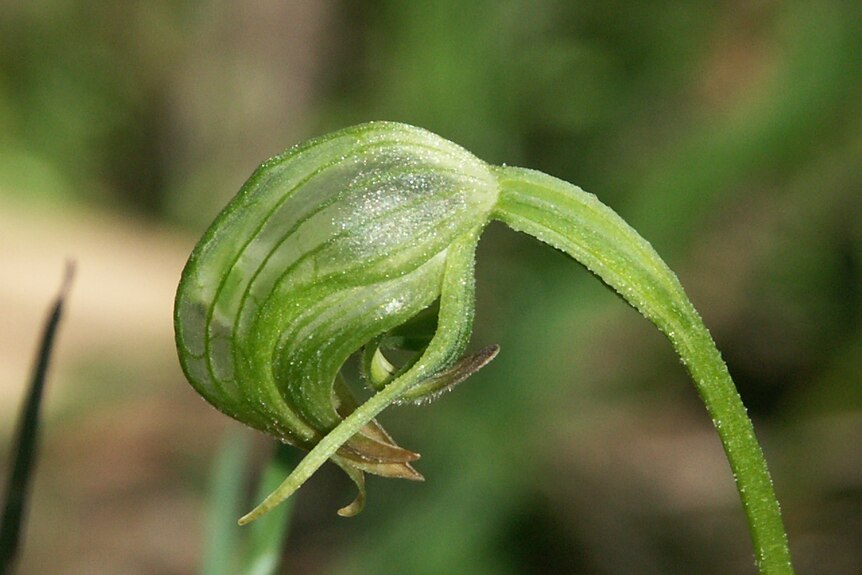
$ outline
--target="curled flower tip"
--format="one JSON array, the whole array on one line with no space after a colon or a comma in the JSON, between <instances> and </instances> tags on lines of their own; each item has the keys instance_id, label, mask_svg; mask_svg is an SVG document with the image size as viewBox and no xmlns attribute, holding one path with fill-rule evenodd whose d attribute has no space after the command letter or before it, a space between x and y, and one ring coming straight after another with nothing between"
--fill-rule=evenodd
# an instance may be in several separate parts
<instances>
[{"instance_id":1,"label":"curled flower tip","mask_svg":"<svg viewBox=\"0 0 862 575\"><path fill-rule=\"evenodd\" d=\"M474 354L462 358L451 367L438 375L427 379L409 390L399 399L399 403L408 402L413 402L419 405L432 402L468 378L495 358L499 351L499 345L494 344L486 347Z\"/></svg>"}]
</instances>

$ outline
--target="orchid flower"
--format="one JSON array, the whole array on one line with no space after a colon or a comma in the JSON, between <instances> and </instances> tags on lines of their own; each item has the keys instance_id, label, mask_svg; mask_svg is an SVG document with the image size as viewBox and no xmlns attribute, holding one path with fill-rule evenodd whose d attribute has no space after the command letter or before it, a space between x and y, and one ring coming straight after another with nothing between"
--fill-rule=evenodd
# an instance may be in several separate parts
<instances>
[{"instance_id":1,"label":"orchid flower","mask_svg":"<svg viewBox=\"0 0 862 575\"><path fill-rule=\"evenodd\" d=\"M239 523L251 522L291 495L328 459L340 467L357 484L359 496L338 513L351 516L361 510L365 499L364 473L421 480L411 464L419 455L399 446L374 418L394 403L423 402L458 384L495 357L496 345L465 356L474 314L474 258L479 235L490 221L499 220L564 252L590 270L666 335L688 370L723 443L751 529L757 563L764 574L792 573L786 537L767 467L744 406L711 337L677 278L646 240L594 196L569 183L534 170L489 165L453 143L423 129L397 123L373 122L341 130L294 147L261 165L205 233L186 264L176 297L175 326L180 362L189 381L206 400L230 417L309 452L282 484ZM352 395L339 370L357 352L371 397L361 403ZM409 356L399 367L390 358Z\"/></svg>"}]
</instances>

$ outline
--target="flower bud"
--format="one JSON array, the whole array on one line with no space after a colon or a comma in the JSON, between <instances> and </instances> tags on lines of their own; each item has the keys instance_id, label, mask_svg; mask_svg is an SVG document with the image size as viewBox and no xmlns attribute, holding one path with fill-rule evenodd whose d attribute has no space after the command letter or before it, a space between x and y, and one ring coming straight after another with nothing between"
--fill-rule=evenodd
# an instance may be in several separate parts
<instances>
[{"instance_id":1,"label":"flower bud","mask_svg":"<svg viewBox=\"0 0 862 575\"><path fill-rule=\"evenodd\" d=\"M376 353L385 333L397 328L442 297L445 270L457 264L460 280L445 287L460 291L471 307L448 330L458 333L443 358L427 368L407 399L421 399L453 385L486 363L496 353L487 351L458 363L472 325L473 255L479 232L489 220L497 197L497 183L488 166L460 147L424 130L400 124L377 122L351 128L300 145L264 163L217 218L192 253L182 276L175 303L176 336L181 363L190 382L208 402L233 418L298 447L310 450L358 407L338 372L348 358L374 339ZM361 484L361 471L394 477L422 478L409 464L419 456L399 447L373 419L343 442L332 459ZM368 385L379 390L384 382L367 373Z\"/></svg>"}]
</instances>

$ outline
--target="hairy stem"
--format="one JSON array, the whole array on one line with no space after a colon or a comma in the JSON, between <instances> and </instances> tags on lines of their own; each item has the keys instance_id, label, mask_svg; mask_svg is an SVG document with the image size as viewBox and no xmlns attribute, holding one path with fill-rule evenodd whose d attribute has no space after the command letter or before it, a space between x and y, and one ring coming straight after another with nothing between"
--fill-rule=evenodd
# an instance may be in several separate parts
<instances>
[{"instance_id":1,"label":"hairy stem","mask_svg":"<svg viewBox=\"0 0 862 575\"><path fill-rule=\"evenodd\" d=\"M723 444L748 521L758 567L763 575L787 575L793 573L788 545L779 507L764 457L745 408L725 365L709 333L676 277L647 242L614 212L595 197L566 182L532 170L505 167L497 169L501 190L495 217L515 229L529 234L567 253L594 273L652 322L667 336L690 373Z\"/></svg>"}]
</instances>

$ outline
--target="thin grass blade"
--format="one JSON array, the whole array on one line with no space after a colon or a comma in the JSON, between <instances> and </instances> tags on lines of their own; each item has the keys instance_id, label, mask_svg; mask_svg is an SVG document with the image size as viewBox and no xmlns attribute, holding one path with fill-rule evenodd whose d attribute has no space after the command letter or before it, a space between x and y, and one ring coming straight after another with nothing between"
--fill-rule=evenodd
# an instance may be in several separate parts
<instances>
[{"instance_id":1,"label":"thin grass blade","mask_svg":"<svg viewBox=\"0 0 862 575\"><path fill-rule=\"evenodd\" d=\"M246 483L249 447L251 443L249 430L243 429L226 437L213 465L210 488L210 501L205 538L205 546L202 573L206 575L232 575L234 566L240 545L240 534L234 519L244 503L243 499Z\"/></svg>"},{"instance_id":2,"label":"thin grass blade","mask_svg":"<svg viewBox=\"0 0 862 575\"><path fill-rule=\"evenodd\" d=\"M290 500L256 522L249 528L246 552L240 572L244 575L273 575L277 573L281 562L283 546L289 526L294 501ZM302 458L302 453L285 445L278 445L261 479L255 500L260 500L273 491L296 466ZM230 520L232 528L241 529L234 520Z\"/></svg>"},{"instance_id":3,"label":"thin grass blade","mask_svg":"<svg viewBox=\"0 0 862 575\"><path fill-rule=\"evenodd\" d=\"M0 575L7 575L12 573L21 543L26 514L26 505L36 465L39 428L39 417L48 369L54 347L55 338L74 274L74 264L68 261L60 291L46 321L27 396L21 410L11 453L14 459L6 489L2 523L0 527Z\"/></svg>"}]
</instances>

